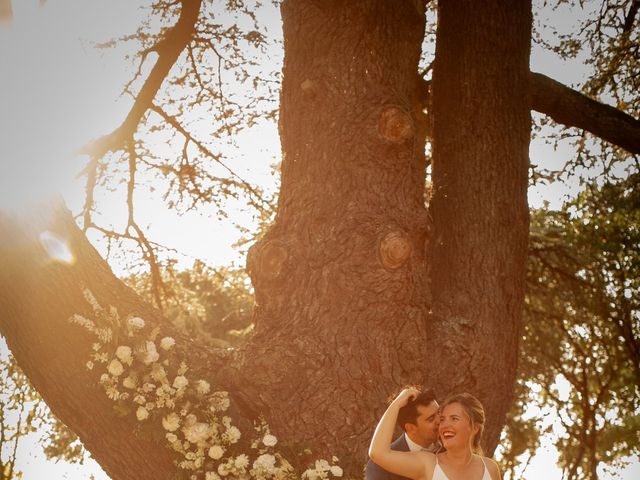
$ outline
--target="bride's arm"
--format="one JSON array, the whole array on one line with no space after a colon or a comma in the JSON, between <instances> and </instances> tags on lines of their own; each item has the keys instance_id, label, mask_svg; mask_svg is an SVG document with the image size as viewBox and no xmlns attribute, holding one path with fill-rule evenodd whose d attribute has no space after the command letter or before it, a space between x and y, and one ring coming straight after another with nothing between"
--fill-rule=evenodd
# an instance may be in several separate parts
<instances>
[{"instance_id":1,"label":"bride's arm","mask_svg":"<svg viewBox=\"0 0 640 480\"><path fill-rule=\"evenodd\" d=\"M390 472L413 479L424 477L431 455L424 452L405 452L393 451L390 447L399 410L420 393L415 388L409 388L403 390L391 403L383 415L376 428L369 449L369 455L373 462Z\"/></svg>"}]
</instances>

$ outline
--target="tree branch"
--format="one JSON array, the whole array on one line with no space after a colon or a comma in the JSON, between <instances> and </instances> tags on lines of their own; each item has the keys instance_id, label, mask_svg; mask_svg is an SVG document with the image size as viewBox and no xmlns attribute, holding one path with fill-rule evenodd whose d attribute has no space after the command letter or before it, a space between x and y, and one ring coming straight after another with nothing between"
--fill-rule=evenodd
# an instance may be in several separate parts
<instances>
[{"instance_id":1,"label":"tree branch","mask_svg":"<svg viewBox=\"0 0 640 480\"><path fill-rule=\"evenodd\" d=\"M640 8L640 1L634 0L626 16L623 28L623 33L626 33L630 31L634 23L635 18L639 8Z\"/></svg>"},{"instance_id":2,"label":"tree branch","mask_svg":"<svg viewBox=\"0 0 640 480\"><path fill-rule=\"evenodd\" d=\"M613 107L598 102L542 74L531 72L530 79L531 108L550 117L555 121L564 125L584 129L597 136L634 154L640 154L640 121L629 115Z\"/></svg>"},{"instance_id":3,"label":"tree branch","mask_svg":"<svg viewBox=\"0 0 640 480\"><path fill-rule=\"evenodd\" d=\"M98 380L99 374L83 367L90 357L93 338L87 331L67 320L75 313L91 317L91 310L83 296L84 288L91 290L101 305L116 307L121 319L133 314L144 318L149 329L159 328L159 336L171 336L177 340L172 353L172 365L184 360L191 368L196 376L229 391L221 373L231 362L230 353L193 342L113 275L108 266L78 228L67 209L58 204L40 206L32 212L22 214L20 219L0 213L0 330L20 366L55 414L76 433L108 475L115 480L131 478L131 471L138 478L167 478L177 472L171 451L142 427L133 415L121 416L113 409L114 403L105 394ZM57 261L48 255L39 238L42 231L48 231L65 244L74 257L71 262ZM106 437L110 442L110 448L103 448Z\"/></svg>"},{"instance_id":4,"label":"tree branch","mask_svg":"<svg viewBox=\"0 0 640 480\"><path fill-rule=\"evenodd\" d=\"M86 153L95 158L100 158L109 152L121 149L134 134L141 119L151 105L164 80L184 49L188 44L195 30L195 25L199 15L201 0L182 0L180 17L174 27L169 30L164 38L155 45L152 50L158 53L158 59L151 72L147 78L124 122L114 131L94 141L82 148L81 152Z\"/></svg>"}]
</instances>

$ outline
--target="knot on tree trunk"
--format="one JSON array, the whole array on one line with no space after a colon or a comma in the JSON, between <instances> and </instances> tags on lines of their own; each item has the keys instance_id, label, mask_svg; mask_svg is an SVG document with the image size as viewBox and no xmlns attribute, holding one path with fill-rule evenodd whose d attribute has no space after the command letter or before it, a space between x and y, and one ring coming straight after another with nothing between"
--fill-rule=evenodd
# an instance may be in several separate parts
<instances>
[{"instance_id":1,"label":"knot on tree trunk","mask_svg":"<svg viewBox=\"0 0 640 480\"><path fill-rule=\"evenodd\" d=\"M303 95L308 99L313 99L317 97L318 93L318 84L316 81L309 79L305 79L300 85Z\"/></svg>"},{"instance_id":2,"label":"knot on tree trunk","mask_svg":"<svg viewBox=\"0 0 640 480\"><path fill-rule=\"evenodd\" d=\"M378 123L378 130L380 135L388 142L399 144L404 142L413 137L415 128L410 114L403 109L394 105L384 107L380 115Z\"/></svg>"},{"instance_id":3,"label":"knot on tree trunk","mask_svg":"<svg viewBox=\"0 0 640 480\"><path fill-rule=\"evenodd\" d=\"M397 269L406 263L410 256L412 251L412 245L409 237L404 231L393 231L386 234L379 242L379 258L384 267L388 269Z\"/></svg>"},{"instance_id":4,"label":"knot on tree trunk","mask_svg":"<svg viewBox=\"0 0 640 480\"><path fill-rule=\"evenodd\" d=\"M271 240L261 244L256 244L250 250L247 259L247 268L250 273L255 284L255 280L264 281L273 281L279 278L283 271L289 255L288 250L284 242L277 240Z\"/></svg>"}]
</instances>

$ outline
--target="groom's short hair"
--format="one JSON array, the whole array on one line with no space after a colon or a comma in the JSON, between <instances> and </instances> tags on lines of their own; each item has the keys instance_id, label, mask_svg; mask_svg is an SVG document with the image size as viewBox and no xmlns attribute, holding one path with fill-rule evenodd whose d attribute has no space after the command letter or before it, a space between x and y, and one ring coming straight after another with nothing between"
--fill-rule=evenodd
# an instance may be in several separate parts
<instances>
[{"instance_id":1,"label":"groom's short hair","mask_svg":"<svg viewBox=\"0 0 640 480\"><path fill-rule=\"evenodd\" d=\"M397 425L404 431L406 431L404 427L406 423L416 424L417 417L419 417L418 406L427 406L436 400L435 391L430 388L421 391L414 400L410 401L403 407L399 409L397 420Z\"/></svg>"}]
</instances>

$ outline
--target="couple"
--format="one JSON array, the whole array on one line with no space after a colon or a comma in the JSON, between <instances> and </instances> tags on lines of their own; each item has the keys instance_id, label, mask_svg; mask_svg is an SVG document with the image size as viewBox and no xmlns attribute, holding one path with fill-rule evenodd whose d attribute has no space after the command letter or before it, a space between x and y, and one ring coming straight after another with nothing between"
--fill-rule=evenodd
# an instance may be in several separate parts
<instances>
[{"instance_id":1,"label":"couple","mask_svg":"<svg viewBox=\"0 0 640 480\"><path fill-rule=\"evenodd\" d=\"M421 392L414 388L406 388L392 401L380 421L373 436L369 450L371 461L367 464L366 480L384 480L395 477L387 472L414 480L501 480L500 472L496 462L482 455L480 441L484 426L484 411L480 402L470 394L465 393L451 396L439 407L431 391ZM396 423L406 432L392 444L392 438ZM439 436L445 451L438 453L437 440Z\"/></svg>"}]
</instances>

